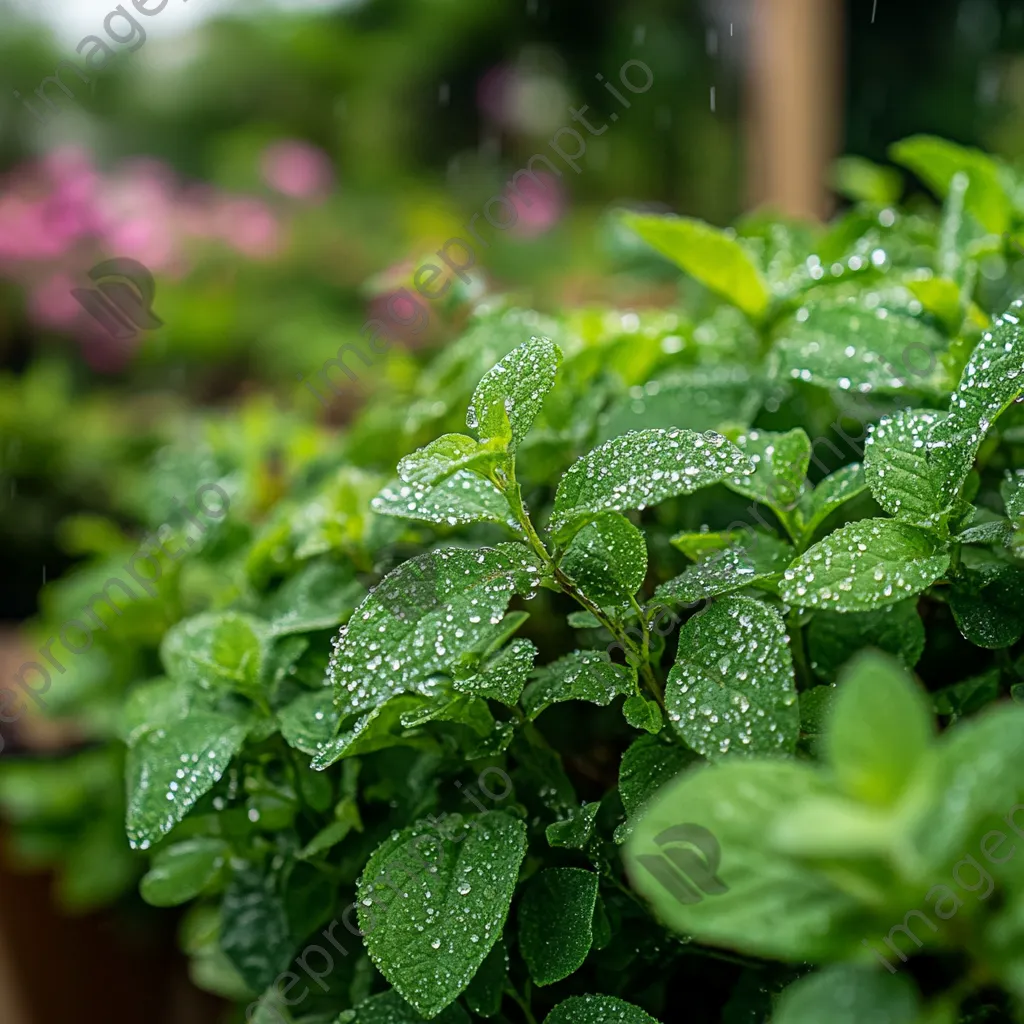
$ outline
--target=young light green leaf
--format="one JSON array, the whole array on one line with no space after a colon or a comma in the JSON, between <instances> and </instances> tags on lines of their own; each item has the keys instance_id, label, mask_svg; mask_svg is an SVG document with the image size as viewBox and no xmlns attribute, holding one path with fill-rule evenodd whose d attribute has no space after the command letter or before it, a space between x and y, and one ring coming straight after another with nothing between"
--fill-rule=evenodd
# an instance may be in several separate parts
<instances>
[{"instance_id":1,"label":"young light green leaf","mask_svg":"<svg viewBox=\"0 0 1024 1024\"><path fill-rule=\"evenodd\" d=\"M808 550L785 571L779 585L780 594L787 603L804 608L825 608L840 612L865 611L884 606L920 592L941 577L949 566L949 555L932 535L916 527L889 519L867 519L848 524L829 535Z\"/></svg>"},{"instance_id":2,"label":"young light green leaf","mask_svg":"<svg viewBox=\"0 0 1024 1024\"><path fill-rule=\"evenodd\" d=\"M654 600L673 605L691 605L701 600L725 594L778 577L792 562L794 551L792 546L766 534L751 532L738 544L712 553L677 577L657 587Z\"/></svg>"},{"instance_id":3,"label":"young light green leaf","mask_svg":"<svg viewBox=\"0 0 1024 1024\"><path fill-rule=\"evenodd\" d=\"M931 431L944 415L927 410L901 410L893 415L884 417L871 429L864 448L864 473L872 494L883 509L896 518L923 526L936 526L955 495L944 490L942 475L931 462L929 456Z\"/></svg>"},{"instance_id":4,"label":"young light green leaf","mask_svg":"<svg viewBox=\"0 0 1024 1024\"><path fill-rule=\"evenodd\" d=\"M483 476L502 459L503 453L466 435L454 433L448 433L438 438L399 461L397 469L399 477L407 484L433 488L459 471L472 471Z\"/></svg>"},{"instance_id":5,"label":"young light green leaf","mask_svg":"<svg viewBox=\"0 0 1024 1024\"><path fill-rule=\"evenodd\" d=\"M932 743L934 720L924 694L902 666L885 655L868 650L856 658L841 676L826 728L824 744L831 767L842 790L857 801L889 807L897 801Z\"/></svg>"},{"instance_id":6,"label":"young light green leaf","mask_svg":"<svg viewBox=\"0 0 1024 1024\"><path fill-rule=\"evenodd\" d=\"M394 833L379 846L368 862L358 884L358 917L368 951L379 970L416 1010L430 1019L444 1009L465 989L499 937L506 918L526 848L526 826L505 812L488 812L464 821L455 815L443 838L422 824Z\"/></svg>"},{"instance_id":7,"label":"young light green leaf","mask_svg":"<svg viewBox=\"0 0 1024 1024\"><path fill-rule=\"evenodd\" d=\"M437 673L448 673L459 658L487 640L500 623L514 592L526 593L539 582L539 573L527 549L512 545L505 550L483 548L475 550L445 549L428 552L398 567L369 594L336 637L327 675L335 687L337 707L345 715L367 712L399 693L433 692L432 682Z\"/></svg>"},{"instance_id":8,"label":"young light green leaf","mask_svg":"<svg viewBox=\"0 0 1024 1024\"><path fill-rule=\"evenodd\" d=\"M584 995L570 997L554 1007L545 1019L544 1024L659 1024L659 1022L638 1007L615 997L603 995Z\"/></svg>"},{"instance_id":9,"label":"young light green leaf","mask_svg":"<svg viewBox=\"0 0 1024 1024\"><path fill-rule=\"evenodd\" d=\"M600 802L596 801L569 809L569 816L548 826L544 832L550 846L571 849L584 849L592 838L597 814L601 806Z\"/></svg>"},{"instance_id":10,"label":"young light green leaf","mask_svg":"<svg viewBox=\"0 0 1024 1024\"><path fill-rule=\"evenodd\" d=\"M589 953L593 939L592 924L598 892L598 876L593 872L571 867L544 869L527 883L518 910L519 948L533 981L539 986L549 985L566 978L581 966Z\"/></svg>"},{"instance_id":11,"label":"young light green leaf","mask_svg":"<svg viewBox=\"0 0 1024 1024\"><path fill-rule=\"evenodd\" d=\"M758 600L745 597L725 597L690 619L681 630L676 663L669 674L665 691L665 704L670 722L691 748L713 761L729 753L760 754L794 751L799 732L799 717L792 659L783 620L773 608Z\"/></svg>"},{"instance_id":12,"label":"young light green leaf","mask_svg":"<svg viewBox=\"0 0 1024 1024\"><path fill-rule=\"evenodd\" d=\"M643 730L653 735L661 731L663 720L661 710L656 701L650 700L637 692L627 697L622 708L623 716L629 725L634 728Z\"/></svg>"},{"instance_id":13,"label":"young light green leaf","mask_svg":"<svg viewBox=\"0 0 1024 1024\"><path fill-rule=\"evenodd\" d=\"M145 850L173 828L218 781L242 745L248 730L247 726L228 716L204 712L167 727L149 731L129 750L126 769L128 792L126 827L132 848Z\"/></svg>"},{"instance_id":14,"label":"young light green leaf","mask_svg":"<svg viewBox=\"0 0 1024 1024\"><path fill-rule=\"evenodd\" d=\"M793 508L799 500L805 486L811 451L810 439L801 428L783 433L754 430L734 438L734 443L754 465L753 473L736 475L724 480L727 486L738 493L764 503L775 510L783 512Z\"/></svg>"},{"instance_id":15,"label":"young light green leaf","mask_svg":"<svg viewBox=\"0 0 1024 1024\"><path fill-rule=\"evenodd\" d=\"M261 675L266 649L267 634L265 623L251 616L236 612L202 614L179 622L165 634L161 647L161 659L169 676L187 685L209 690L222 688L236 690L250 697L259 697L261 693Z\"/></svg>"},{"instance_id":16,"label":"young light green leaf","mask_svg":"<svg viewBox=\"0 0 1024 1024\"><path fill-rule=\"evenodd\" d=\"M838 193L855 202L865 202L877 206L885 206L897 202L904 186L900 172L890 167L885 167L861 157L851 155L841 157L833 163L830 176L832 186Z\"/></svg>"},{"instance_id":17,"label":"young light green leaf","mask_svg":"<svg viewBox=\"0 0 1024 1024\"><path fill-rule=\"evenodd\" d=\"M1002 234L1009 228L1012 211L1012 205L1007 186L1008 175L995 160L978 150L929 135L916 135L893 144L889 150L890 157L897 163L911 170L939 196L944 198L948 193L954 178L959 172L967 175L969 183L964 199L965 208L985 229L994 234Z\"/></svg>"},{"instance_id":18,"label":"young light green leaf","mask_svg":"<svg viewBox=\"0 0 1024 1024\"><path fill-rule=\"evenodd\" d=\"M860 651L866 647L876 648L897 658L908 668L913 668L920 659L925 647L925 630L914 599L908 599L882 608L860 613L840 613L829 611L818 611L813 617L806 633L811 668L825 682L833 682L844 665Z\"/></svg>"},{"instance_id":19,"label":"young light green leaf","mask_svg":"<svg viewBox=\"0 0 1024 1024\"><path fill-rule=\"evenodd\" d=\"M528 640L517 638L479 669L478 673L468 678L455 678L453 685L457 691L495 700L513 707L519 700L533 667L537 652L536 646Z\"/></svg>"},{"instance_id":20,"label":"young light green leaf","mask_svg":"<svg viewBox=\"0 0 1024 1024\"><path fill-rule=\"evenodd\" d=\"M719 531L705 531L682 532L672 537L670 543L693 561L700 561L706 556L734 546L742 541L747 531L743 530Z\"/></svg>"},{"instance_id":21,"label":"young light green leaf","mask_svg":"<svg viewBox=\"0 0 1024 1024\"><path fill-rule=\"evenodd\" d=\"M724 231L692 218L626 214L623 221L651 246L727 301L738 307L752 319L758 321L765 317L772 300L770 288L753 259L731 231Z\"/></svg>"},{"instance_id":22,"label":"young light green leaf","mask_svg":"<svg viewBox=\"0 0 1024 1024\"><path fill-rule=\"evenodd\" d=\"M231 847L220 838L197 837L161 849L154 858L149 871L140 881L140 892L144 900L152 906L165 907L176 906L194 899L205 891L223 871Z\"/></svg>"},{"instance_id":23,"label":"young light green leaf","mask_svg":"<svg viewBox=\"0 0 1024 1024\"><path fill-rule=\"evenodd\" d=\"M839 964L798 980L785 990L772 1017L773 1024L864 1024L923 1024L920 1017L920 1001L912 984L907 978L881 973L874 966Z\"/></svg>"},{"instance_id":24,"label":"young light green leaf","mask_svg":"<svg viewBox=\"0 0 1024 1024\"><path fill-rule=\"evenodd\" d=\"M608 705L617 695L633 693L635 686L635 672L621 665L613 664L606 652L578 650L534 671L534 679L523 692L522 704L531 722L543 711L554 703L572 700L582 700L601 705Z\"/></svg>"},{"instance_id":25,"label":"young light green leaf","mask_svg":"<svg viewBox=\"0 0 1024 1024\"><path fill-rule=\"evenodd\" d=\"M494 522L519 532L505 498L491 482L468 470L460 470L434 487L393 482L372 499L371 509L379 514L452 526L481 522Z\"/></svg>"},{"instance_id":26,"label":"young light green leaf","mask_svg":"<svg viewBox=\"0 0 1024 1024\"><path fill-rule=\"evenodd\" d=\"M693 431L653 429L630 433L609 441L588 453L570 467L559 483L550 526L557 542L565 542L583 525L603 512L641 509L673 496L686 494L750 470L749 460L721 435L711 431L702 434Z\"/></svg>"},{"instance_id":27,"label":"young light green leaf","mask_svg":"<svg viewBox=\"0 0 1024 1024\"><path fill-rule=\"evenodd\" d=\"M833 389L863 393L908 391L926 394L944 393L944 382L938 360L946 346L944 336L925 323L899 311L865 304L864 297L851 297L844 299L829 298L809 302L777 329L772 355L779 375Z\"/></svg>"},{"instance_id":28,"label":"young light green leaf","mask_svg":"<svg viewBox=\"0 0 1024 1024\"><path fill-rule=\"evenodd\" d=\"M355 579L352 568L323 560L318 560L285 582L262 607L269 635L274 638L335 627L347 618L365 593L365 588Z\"/></svg>"},{"instance_id":29,"label":"young light green leaf","mask_svg":"<svg viewBox=\"0 0 1024 1024\"><path fill-rule=\"evenodd\" d=\"M868 488L862 465L855 463L841 468L822 479L815 487L813 491L805 492L801 498L799 506L803 521L804 535L808 539L832 512Z\"/></svg>"},{"instance_id":30,"label":"young light green leaf","mask_svg":"<svg viewBox=\"0 0 1024 1024\"><path fill-rule=\"evenodd\" d=\"M560 348L547 338L534 337L508 354L486 373L475 390L467 414L467 427L477 431L483 441L494 440L513 453L524 439L541 408L545 396L553 387L562 356Z\"/></svg>"},{"instance_id":31,"label":"young light green leaf","mask_svg":"<svg viewBox=\"0 0 1024 1024\"><path fill-rule=\"evenodd\" d=\"M647 571L647 549L642 532L621 514L610 512L598 516L576 533L560 562L560 568L589 597L600 606L624 603L637 591L644 581Z\"/></svg>"}]
</instances>

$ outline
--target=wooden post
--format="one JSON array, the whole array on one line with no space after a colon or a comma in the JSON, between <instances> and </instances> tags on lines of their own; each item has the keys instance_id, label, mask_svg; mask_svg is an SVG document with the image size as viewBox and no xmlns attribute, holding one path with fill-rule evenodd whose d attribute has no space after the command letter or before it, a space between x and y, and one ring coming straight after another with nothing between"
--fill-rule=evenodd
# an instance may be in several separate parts
<instances>
[{"instance_id":1,"label":"wooden post","mask_svg":"<svg viewBox=\"0 0 1024 1024\"><path fill-rule=\"evenodd\" d=\"M765 204L783 213L800 217L826 218L833 206L826 180L828 169L841 144L842 98L843 0L755 0L750 52L751 66L748 89L748 197L752 205Z\"/></svg>"},{"instance_id":2,"label":"wooden post","mask_svg":"<svg viewBox=\"0 0 1024 1024\"><path fill-rule=\"evenodd\" d=\"M25 1011L21 996L17 988L15 976L11 961L5 943L5 939L2 928L0 928L0 1019L6 1024L29 1024L29 1019Z\"/></svg>"}]
</instances>

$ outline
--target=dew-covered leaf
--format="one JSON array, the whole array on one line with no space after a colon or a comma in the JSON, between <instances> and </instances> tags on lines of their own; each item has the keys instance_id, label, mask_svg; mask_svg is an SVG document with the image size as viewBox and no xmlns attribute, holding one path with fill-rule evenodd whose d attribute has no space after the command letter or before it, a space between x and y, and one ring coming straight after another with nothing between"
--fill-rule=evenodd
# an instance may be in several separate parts
<instances>
[{"instance_id":1,"label":"dew-covered leaf","mask_svg":"<svg viewBox=\"0 0 1024 1024\"><path fill-rule=\"evenodd\" d=\"M545 835L550 846L572 849L584 849L593 837L596 817L601 805L596 801L577 807L570 808L568 817L553 823L546 828Z\"/></svg>"},{"instance_id":2,"label":"dew-covered leaf","mask_svg":"<svg viewBox=\"0 0 1024 1024\"><path fill-rule=\"evenodd\" d=\"M824 745L834 774L841 788L855 800L885 806L894 804L914 774L932 742L934 720L924 694L903 666L882 654L868 650L858 656L842 674L827 722Z\"/></svg>"},{"instance_id":3,"label":"dew-covered leaf","mask_svg":"<svg viewBox=\"0 0 1024 1024\"><path fill-rule=\"evenodd\" d=\"M577 650L535 671L533 680L523 692L522 704L529 719L534 720L548 707L555 703L572 700L582 700L601 705L608 705L617 695L633 693L635 689L635 672L623 666L612 663L607 653L602 651Z\"/></svg>"},{"instance_id":4,"label":"dew-covered leaf","mask_svg":"<svg viewBox=\"0 0 1024 1024\"><path fill-rule=\"evenodd\" d=\"M1017 299L1007 311L993 320L992 329L985 332L975 348L950 399L949 416L932 430L933 459L943 470L943 485L949 495L959 491L965 480L985 435L998 417L1024 394L1024 330L1020 323L1024 301Z\"/></svg>"},{"instance_id":5,"label":"dew-covered leaf","mask_svg":"<svg viewBox=\"0 0 1024 1024\"><path fill-rule=\"evenodd\" d=\"M805 536L810 537L832 512L868 488L862 465L857 463L842 467L824 478L815 487L813 491L805 492L800 501L799 507L803 519Z\"/></svg>"},{"instance_id":6,"label":"dew-covered leaf","mask_svg":"<svg viewBox=\"0 0 1024 1024\"><path fill-rule=\"evenodd\" d=\"M454 815L444 838L422 824L391 834L371 856L358 883L358 916L369 954L382 974L417 1011L430 1019L451 1003L465 989L502 933L526 848L526 826L505 812L489 812L462 821Z\"/></svg>"},{"instance_id":7,"label":"dew-covered leaf","mask_svg":"<svg viewBox=\"0 0 1024 1024\"><path fill-rule=\"evenodd\" d=\"M947 140L927 135L916 135L895 143L888 150L893 161L911 170L939 197L945 198L957 174L965 174L969 182L964 199L965 208L988 232L1001 235L1010 225L1012 205L1004 179L1008 174L991 157L976 149L962 146Z\"/></svg>"},{"instance_id":8,"label":"dew-covered leaf","mask_svg":"<svg viewBox=\"0 0 1024 1024\"><path fill-rule=\"evenodd\" d=\"M795 506L804 488L811 454L810 439L802 429L798 428L784 433L753 430L734 438L734 443L754 465L753 473L735 475L724 480L727 486L738 493L769 505L772 509L787 510Z\"/></svg>"},{"instance_id":9,"label":"dew-covered leaf","mask_svg":"<svg viewBox=\"0 0 1024 1024\"><path fill-rule=\"evenodd\" d=\"M262 612L268 624L267 629L270 636L277 637L332 628L345 620L365 594L365 588L355 579L351 568L319 559L285 582L263 606Z\"/></svg>"},{"instance_id":10,"label":"dew-covered leaf","mask_svg":"<svg viewBox=\"0 0 1024 1024\"><path fill-rule=\"evenodd\" d=\"M530 879L525 888L518 908L519 948L533 980L538 986L549 985L566 978L581 966L589 953L593 940L592 923L598 892L598 876L593 872L571 867L545 869Z\"/></svg>"},{"instance_id":11,"label":"dew-covered leaf","mask_svg":"<svg viewBox=\"0 0 1024 1024\"><path fill-rule=\"evenodd\" d=\"M727 754L767 754L794 751L800 729L792 658L784 623L776 610L753 598L732 596L719 600L687 621L680 633L677 660L669 674L665 691L665 704L671 724L691 748L713 761Z\"/></svg>"},{"instance_id":12,"label":"dew-covered leaf","mask_svg":"<svg viewBox=\"0 0 1024 1024\"><path fill-rule=\"evenodd\" d=\"M947 344L940 333L920 320L882 306L868 307L861 296L842 300L830 299L810 302L778 328L773 349L773 356L779 375L833 389L863 393L912 391L916 393L937 394L943 392L943 379L939 360Z\"/></svg>"},{"instance_id":13,"label":"dew-covered leaf","mask_svg":"<svg viewBox=\"0 0 1024 1024\"><path fill-rule=\"evenodd\" d=\"M914 526L889 519L867 519L845 525L809 549L786 570L779 585L780 594L786 602L799 607L828 609L840 612L865 611L884 606L920 592L941 577L949 566L949 555L932 535Z\"/></svg>"},{"instance_id":14,"label":"dew-covered leaf","mask_svg":"<svg viewBox=\"0 0 1024 1024\"><path fill-rule=\"evenodd\" d=\"M404 458L398 464L397 471L400 478L407 484L433 488L459 471L473 471L485 477L488 470L502 460L502 452L463 434L449 433L438 438Z\"/></svg>"},{"instance_id":15,"label":"dew-covered leaf","mask_svg":"<svg viewBox=\"0 0 1024 1024\"><path fill-rule=\"evenodd\" d=\"M365 712L354 717L347 717L336 736L324 741L313 752L312 769L321 771L329 767L342 758L363 755L397 745L415 745L414 738L415 731L405 724L406 716L417 713L429 705L428 698L410 694L399 694Z\"/></svg>"},{"instance_id":16,"label":"dew-covered leaf","mask_svg":"<svg viewBox=\"0 0 1024 1024\"><path fill-rule=\"evenodd\" d=\"M418 707L404 712L400 717L401 724L408 728L414 728L432 721L444 721L465 725L480 736L486 737L494 730L495 722L488 709L486 702L478 697L463 695L459 695L453 699L437 698Z\"/></svg>"},{"instance_id":17,"label":"dew-covered leaf","mask_svg":"<svg viewBox=\"0 0 1024 1024\"><path fill-rule=\"evenodd\" d=\"M1011 472L1006 470L1005 477L1000 486L1000 493L1003 500L1007 516L1012 519L1024 515L1024 469L1019 468Z\"/></svg>"},{"instance_id":18,"label":"dew-covered leaf","mask_svg":"<svg viewBox=\"0 0 1024 1024\"><path fill-rule=\"evenodd\" d=\"M179 622L165 634L161 647L161 658L168 675L182 683L202 689L234 689L252 698L261 694L261 675L266 649L267 636L265 623L251 616L236 612L203 613Z\"/></svg>"},{"instance_id":19,"label":"dew-covered leaf","mask_svg":"<svg viewBox=\"0 0 1024 1024\"><path fill-rule=\"evenodd\" d=\"M153 906L166 907L179 905L197 897L221 874L231 849L221 838L197 837L160 849L154 858L149 871L140 881L140 893L145 901Z\"/></svg>"},{"instance_id":20,"label":"dew-covered leaf","mask_svg":"<svg viewBox=\"0 0 1024 1024\"><path fill-rule=\"evenodd\" d=\"M507 986L509 959L503 940L499 939L495 944L465 991L464 998L467 1005L473 1013L486 1018L496 1016L500 1011L504 993Z\"/></svg>"},{"instance_id":21,"label":"dew-covered leaf","mask_svg":"<svg viewBox=\"0 0 1024 1024\"><path fill-rule=\"evenodd\" d=\"M589 597L600 606L622 603L634 594L642 584L647 572L647 549L642 532L621 514L610 512L599 515L575 534L560 562L560 568Z\"/></svg>"},{"instance_id":22,"label":"dew-covered leaf","mask_svg":"<svg viewBox=\"0 0 1024 1024\"><path fill-rule=\"evenodd\" d=\"M523 440L540 410L545 396L553 387L561 358L561 350L548 338L534 337L508 354L483 376L474 393L467 414L467 427L477 431L483 441L493 440L502 443L512 453Z\"/></svg>"},{"instance_id":23,"label":"dew-covered leaf","mask_svg":"<svg viewBox=\"0 0 1024 1024\"><path fill-rule=\"evenodd\" d=\"M481 667L479 672L467 678L456 678L453 685L457 691L495 700L513 707L519 700L533 667L537 652L536 647L528 640L517 638Z\"/></svg>"},{"instance_id":24,"label":"dew-covered leaf","mask_svg":"<svg viewBox=\"0 0 1024 1024\"><path fill-rule=\"evenodd\" d=\"M603 995L583 995L570 997L554 1007L545 1019L543 1024L660 1024L657 1020L638 1007L615 997Z\"/></svg>"},{"instance_id":25,"label":"dew-covered leaf","mask_svg":"<svg viewBox=\"0 0 1024 1024\"><path fill-rule=\"evenodd\" d=\"M664 785L686 768L697 762L696 754L675 743L669 743L655 736L642 736L631 744L624 753L620 767L618 784L620 797L627 814L634 815Z\"/></svg>"},{"instance_id":26,"label":"dew-covered leaf","mask_svg":"<svg viewBox=\"0 0 1024 1024\"><path fill-rule=\"evenodd\" d=\"M671 537L670 543L693 561L700 561L707 555L715 553L734 546L742 541L747 531L743 530L721 531L682 532Z\"/></svg>"},{"instance_id":27,"label":"dew-covered leaf","mask_svg":"<svg viewBox=\"0 0 1024 1024\"><path fill-rule=\"evenodd\" d=\"M1006 563L995 563L962 570L952 582L948 598L949 607L962 634L975 645L989 649L999 649L1008 647L1015 643L1024 631L1024 571Z\"/></svg>"},{"instance_id":28,"label":"dew-covered leaf","mask_svg":"<svg viewBox=\"0 0 1024 1024\"><path fill-rule=\"evenodd\" d=\"M1001 671L997 665L987 671L932 693L933 706L936 713L948 718L950 724L963 717L974 714L990 703L998 699L1000 694Z\"/></svg>"},{"instance_id":29,"label":"dew-covered leaf","mask_svg":"<svg viewBox=\"0 0 1024 1024\"><path fill-rule=\"evenodd\" d=\"M713 552L675 578L658 587L655 592L654 599L671 605L690 605L700 600L726 594L779 576L792 562L794 551L792 546L766 534L751 532L745 536L740 544Z\"/></svg>"},{"instance_id":30,"label":"dew-covered leaf","mask_svg":"<svg viewBox=\"0 0 1024 1024\"><path fill-rule=\"evenodd\" d=\"M771 291L756 263L732 231L725 231L693 218L627 214L623 218L624 222L651 246L700 282L755 320L763 319L772 300Z\"/></svg>"},{"instance_id":31,"label":"dew-covered leaf","mask_svg":"<svg viewBox=\"0 0 1024 1024\"><path fill-rule=\"evenodd\" d=\"M505 498L491 482L468 470L459 470L435 487L416 485L393 481L371 500L371 509L378 514L453 526L481 522L495 522L518 531Z\"/></svg>"},{"instance_id":32,"label":"dew-covered leaf","mask_svg":"<svg viewBox=\"0 0 1024 1024\"><path fill-rule=\"evenodd\" d=\"M368 998L354 1009L344 1011L335 1024L426 1024L427 1018L421 1015L394 990L388 990ZM433 1024L469 1024L469 1017L459 1004L453 1004L436 1016L430 1018ZM281 1024L280 1020L272 1020L266 1024Z\"/></svg>"},{"instance_id":33,"label":"dew-covered leaf","mask_svg":"<svg viewBox=\"0 0 1024 1024\"><path fill-rule=\"evenodd\" d=\"M796 981L783 992L772 1018L774 1024L868 1024L924 1024L920 1011L920 1001L912 983L907 978L883 973L873 966L850 964L838 964Z\"/></svg>"},{"instance_id":34,"label":"dew-covered leaf","mask_svg":"<svg viewBox=\"0 0 1024 1024\"><path fill-rule=\"evenodd\" d=\"M278 723L282 736L291 747L311 755L319 753L323 746L331 741L337 732L341 717L335 705L333 688L325 687L319 690L303 694L277 712Z\"/></svg>"},{"instance_id":35,"label":"dew-covered leaf","mask_svg":"<svg viewBox=\"0 0 1024 1024\"><path fill-rule=\"evenodd\" d=\"M873 496L880 506L893 517L923 526L936 526L955 495L945 491L941 472L930 461L929 439L935 424L944 418L942 414L926 410L901 410L893 415L884 417L871 429L864 448L864 473Z\"/></svg>"},{"instance_id":36,"label":"dew-covered leaf","mask_svg":"<svg viewBox=\"0 0 1024 1024\"><path fill-rule=\"evenodd\" d=\"M177 680L160 677L134 686L127 696L121 712L119 727L120 734L127 746L131 747L146 733L155 728L172 724L186 718L194 704L197 695L188 685Z\"/></svg>"},{"instance_id":37,"label":"dew-covered leaf","mask_svg":"<svg viewBox=\"0 0 1024 1024\"><path fill-rule=\"evenodd\" d=\"M881 608L861 613L840 613L829 611L819 611L814 615L806 632L809 659L812 669L825 683L834 681L842 667L863 648L871 647L893 655L909 668L913 668L921 658L925 644L925 629L917 608L917 600L909 599Z\"/></svg>"},{"instance_id":38,"label":"dew-covered leaf","mask_svg":"<svg viewBox=\"0 0 1024 1024\"><path fill-rule=\"evenodd\" d=\"M654 429L629 433L605 443L581 458L564 475L558 485L551 524L557 540L567 540L572 531L603 512L644 508L673 496L687 494L750 469L749 460L721 435L710 431L703 434L691 431Z\"/></svg>"},{"instance_id":39,"label":"dew-covered leaf","mask_svg":"<svg viewBox=\"0 0 1024 1024\"><path fill-rule=\"evenodd\" d=\"M334 651L328 666L328 677L335 686L337 707L345 715L369 711L398 693L423 691L438 673L447 673L460 658L488 639L495 626L499 625L514 592L526 593L540 581L538 571L527 550L511 544L505 548L445 549L428 552L398 567L367 596L334 640Z\"/></svg>"},{"instance_id":40,"label":"dew-covered leaf","mask_svg":"<svg viewBox=\"0 0 1024 1024\"><path fill-rule=\"evenodd\" d=\"M167 727L150 730L129 750L126 769L128 798L126 826L132 848L146 849L172 829L219 780L233 758L241 748L248 730L247 726L228 716L204 712Z\"/></svg>"},{"instance_id":41,"label":"dew-covered leaf","mask_svg":"<svg viewBox=\"0 0 1024 1024\"><path fill-rule=\"evenodd\" d=\"M637 729L641 729L651 734L657 734L661 730L663 723L663 717L659 706L656 701L650 700L637 692L627 697L622 707L623 716L629 725Z\"/></svg>"}]
</instances>

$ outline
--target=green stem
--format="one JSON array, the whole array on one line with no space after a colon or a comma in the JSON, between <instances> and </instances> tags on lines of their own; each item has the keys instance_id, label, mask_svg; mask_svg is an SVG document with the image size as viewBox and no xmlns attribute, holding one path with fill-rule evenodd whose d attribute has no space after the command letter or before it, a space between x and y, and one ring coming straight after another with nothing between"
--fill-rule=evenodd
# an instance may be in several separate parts
<instances>
[{"instance_id":1,"label":"green stem","mask_svg":"<svg viewBox=\"0 0 1024 1024\"><path fill-rule=\"evenodd\" d=\"M505 992L519 1005L528 1024L537 1024L536 1019L533 1015L528 1001L513 987L509 986Z\"/></svg>"}]
</instances>

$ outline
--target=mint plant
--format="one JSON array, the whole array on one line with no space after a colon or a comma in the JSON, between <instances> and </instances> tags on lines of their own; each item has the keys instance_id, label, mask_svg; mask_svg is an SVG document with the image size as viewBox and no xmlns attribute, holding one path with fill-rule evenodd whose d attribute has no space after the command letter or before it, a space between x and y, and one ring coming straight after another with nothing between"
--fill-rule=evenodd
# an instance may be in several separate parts
<instances>
[{"instance_id":1,"label":"mint plant","mask_svg":"<svg viewBox=\"0 0 1024 1024\"><path fill-rule=\"evenodd\" d=\"M1013 227L1024 220L1014 171L985 155L924 137L903 142L892 153L939 194L942 207L897 208L890 173L864 165L846 181L854 206L821 229L755 214L728 232L685 218L625 215L616 223L686 272L680 310L532 312L489 299L457 340L392 386L340 436L309 428L260 405L164 455L146 522L155 526L170 495L215 478L231 493L231 515L161 578L161 594L97 637L100 658L63 683L63 709L87 708L97 746L72 823L66 807L43 806L40 764L0 764L0 805L19 812L22 847L49 850L84 834L84 810L102 789L106 830L115 799L104 784L125 760L127 839L109 892L143 869L141 895L154 906L186 906L181 935L197 983L236 1002L238 1018L269 1024L466 1024L646 1024L678 1020L790 1024L824 1020L957 1024L1020 1020L1024 781L1015 765L1022 729L1024 371ZM90 591L92 574L55 585L62 613ZM110 838L92 823L96 851Z\"/></svg>"}]
</instances>

